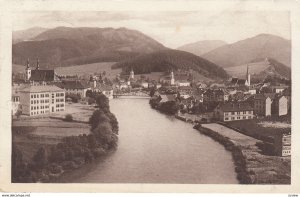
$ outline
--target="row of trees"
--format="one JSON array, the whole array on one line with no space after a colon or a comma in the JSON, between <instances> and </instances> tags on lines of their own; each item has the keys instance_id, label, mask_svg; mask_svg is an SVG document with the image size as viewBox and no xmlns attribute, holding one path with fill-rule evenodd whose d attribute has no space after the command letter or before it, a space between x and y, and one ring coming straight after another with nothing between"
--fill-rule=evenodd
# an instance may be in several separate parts
<instances>
[{"instance_id":1,"label":"row of trees","mask_svg":"<svg viewBox=\"0 0 300 197\"><path fill-rule=\"evenodd\" d=\"M12 182L49 182L53 178L58 176L65 171L71 170L79 167L85 163L90 162L96 158L104 154L108 151L116 148L118 139L117 135L119 130L118 126L118 122L115 116L110 112L108 99L102 94L98 94L95 99L98 106L98 108L92 115L89 122L91 126L91 133L87 135L86 134L75 136L64 137L61 142L50 147L45 147L47 146L40 147L30 162L24 162L22 151L15 146L13 146L12 157Z\"/></svg>"}]
</instances>

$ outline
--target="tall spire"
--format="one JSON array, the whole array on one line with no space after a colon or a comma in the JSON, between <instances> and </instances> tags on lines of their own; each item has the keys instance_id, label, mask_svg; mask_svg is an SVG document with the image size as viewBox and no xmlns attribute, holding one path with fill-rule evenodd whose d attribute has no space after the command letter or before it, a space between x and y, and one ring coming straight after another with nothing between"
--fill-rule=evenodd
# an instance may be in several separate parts
<instances>
[{"instance_id":1,"label":"tall spire","mask_svg":"<svg viewBox=\"0 0 300 197\"><path fill-rule=\"evenodd\" d=\"M29 62L29 58L27 60L26 67L28 70L30 66Z\"/></svg>"},{"instance_id":2,"label":"tall spire","mask_svg":"<svg viewBox=\"0 0 300 197\"><path fill-rule=\"evenodd\" d=\"M36 70L39 70L39 59L37 57L37 63Z\"/></svg>"}]
</instances>

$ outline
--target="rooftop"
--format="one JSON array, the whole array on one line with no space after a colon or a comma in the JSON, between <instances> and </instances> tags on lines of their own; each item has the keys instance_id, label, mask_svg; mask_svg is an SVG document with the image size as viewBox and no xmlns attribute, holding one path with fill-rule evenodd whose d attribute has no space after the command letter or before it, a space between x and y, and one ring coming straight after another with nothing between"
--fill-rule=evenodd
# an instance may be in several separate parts
<instances>
[{"instance_id":1,"label":"rooftop","mask_svg":"<svg viewBox=\"0 0 300 197\"><path fill-rule=\"evenodd\" d=\"M64 90L56 86L48 85L36 85L32 86L31 85L24 87L21 89L19 89L19 92L28 92L32 93L43 92L63 92Z\"/></svg>"}]
</instances>

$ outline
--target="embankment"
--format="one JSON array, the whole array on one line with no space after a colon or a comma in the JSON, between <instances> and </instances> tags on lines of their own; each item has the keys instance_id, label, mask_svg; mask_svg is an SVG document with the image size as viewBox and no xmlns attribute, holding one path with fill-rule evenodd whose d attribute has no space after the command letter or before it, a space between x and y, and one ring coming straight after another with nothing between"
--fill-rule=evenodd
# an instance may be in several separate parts
<instances>
[{"instance_id":1,"label":"embankment","mask_svg":"<svg viewBox=\"0 0 300 197\"><path fill-rule=\"evenodd\" d=\"M197 125L193 127L198 130L201 133L210 137L216 141L224 146L226 150L231 151L235 166L235 170L237 174L237 178L241 184L249 184L254 183L254 181L250 174L246 169L246 162L242 152L241 147L237 146L228 138L222 135L207 128L202 127L200 123Z\"/></svg>"}]
</instances>

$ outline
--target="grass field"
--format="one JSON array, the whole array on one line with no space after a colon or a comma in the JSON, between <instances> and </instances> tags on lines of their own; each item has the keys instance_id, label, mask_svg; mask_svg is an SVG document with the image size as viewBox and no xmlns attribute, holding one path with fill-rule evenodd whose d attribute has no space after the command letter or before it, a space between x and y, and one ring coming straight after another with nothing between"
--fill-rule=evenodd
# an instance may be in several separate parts
<instances>
[{"instance_id":1,"label":"grass field","mask_svg":"<svg viewBox=\"0 0 300 197\"><path fill-rule=\"evenodd\" d=\"M258 120L255 119L251 120L243 120L227 122L227 124L242 131L247 135L252 136L260 136L269 137L273 136L278 133L286 132L290 132L291 128L290 123L286 122L274 121Z\"/></svg>"}]
</instances>

